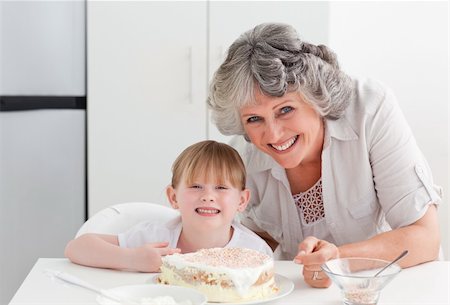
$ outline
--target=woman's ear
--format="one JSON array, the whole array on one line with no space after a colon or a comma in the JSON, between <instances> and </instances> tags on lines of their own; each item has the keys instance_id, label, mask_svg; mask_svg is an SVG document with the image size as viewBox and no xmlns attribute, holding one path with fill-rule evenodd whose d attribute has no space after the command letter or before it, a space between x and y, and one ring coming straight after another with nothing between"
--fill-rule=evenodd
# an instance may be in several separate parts
<instances>
[{"instance_id":1,"label":"woman's ear","mask_svg":"<svg viewBox=\"0 0 450 305\"><path fill-rule=\"evenodd\" d=\"M243 212L246 208L250 199L250 191L249 189L245 189L241 191L240 202L237 211L239 212Z\"/></svg>"},{"instance_id":2,"label":"woman's ear","mask_svg":"<svg viewBox=\"0 0 450 305\"><path fill-rule=\"evenodd\" d=\"M178 209L179 207L176 196L176 192L174 188L170 185L166 188L166 194L169 201L171 205L174 209Z\"/></svg>"}]
</instances>

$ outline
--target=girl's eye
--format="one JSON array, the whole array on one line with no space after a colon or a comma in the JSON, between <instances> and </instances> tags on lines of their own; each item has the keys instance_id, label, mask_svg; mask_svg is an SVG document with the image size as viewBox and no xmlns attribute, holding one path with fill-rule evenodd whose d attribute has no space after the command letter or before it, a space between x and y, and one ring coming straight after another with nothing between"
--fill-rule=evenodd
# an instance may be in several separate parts
<instances>
[{"instance_id":1,"label":"girl's eye","mask_svg":"<svg viewBox=\"0 0 450 305\"><path fill-rule=\"evenodd\" d=\"M191 186L191 188L195 189L199 189L202 187L199 185L195 184Z\"/></svg>"},{"instance_id":2,"label":"girl's eye","mask_svg":"<svg viewBox=\"0 0 450 305\"><path fill-rule=\"evenodd\" d=\"M229 188L227 186L220 185L216 187L216 188L220 190L225 190Z\"/></svg>"},{"instance_id":3,"label":"girl's eye","mask_svg":"<svg viewBox=\"0 0 450 305\"><path fill-rule=\"evenodd\" d=\"M285 106L281 108L280 111L281 114L285 114L290 112L294 110L294 108L290 106Z\"/></svg>"},{"instance_id":4,"label":"girl's eye","mask_svg":"<svg viewBox=\"0 0 450 305\"><path fill-rule=\"evenodd\" d=\"M261 118L257 116L251 116L253 117L249 117L247 120L247 123L253 123L257 122L261 120Z\"/></svg>"}]
</instances>

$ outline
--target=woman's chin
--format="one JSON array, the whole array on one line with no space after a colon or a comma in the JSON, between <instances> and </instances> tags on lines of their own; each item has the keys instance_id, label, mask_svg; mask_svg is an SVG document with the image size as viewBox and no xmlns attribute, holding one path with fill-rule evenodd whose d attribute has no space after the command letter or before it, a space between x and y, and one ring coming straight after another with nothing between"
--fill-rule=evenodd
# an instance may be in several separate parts
<instances>
[{"instance_id":1,"label":"woman's chin","mask_svg":"<svg viewBox=\"0 0 450 305\"><path fill-rule=\"evenodd\" d=\"M297 167L301 162L301 158L291 156L294 154L285 155L281 155L277 154L275 155L271 155L272 158L282 167L286 169L291 169Z\"/></svg>"},{"instance_id":2,"label":"woman's chin","mask_svg":"<svg viewBox=\"0 0 450 305\"><path fill-rule=\"evenodd\" d=\"M299 164L300 163L294 162L287 162L283 163L277 162L279 165L285 169L291 169L296 168Z\"/></svg>"}]
</instances>

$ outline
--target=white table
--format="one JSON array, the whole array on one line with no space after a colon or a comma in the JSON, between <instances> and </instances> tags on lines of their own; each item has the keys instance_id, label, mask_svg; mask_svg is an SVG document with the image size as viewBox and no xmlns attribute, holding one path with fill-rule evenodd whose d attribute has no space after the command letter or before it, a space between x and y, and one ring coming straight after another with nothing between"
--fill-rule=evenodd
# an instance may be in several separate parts
<instances>
[{"instance_id":1,"label":"white table","mask_svg":"<svg viewBox=\"0 0 450 305\"><path fill-rule=\"evenodd\" d=\"M102 288L112 288L117 286L142 284L149 283L154 274L118 271L85 267L73 264L66 259L41 258L36 263L11 301L9 305L40 304L56 304L60 305L69 304L96 304L96 295L88 290L68 284L63 284L48 277L43 271L47 269L58 270L73 274ZM449 293L449 280L450 262L446 261L428 263L405 269L383 290L378 304L450 304ZM269 305L276 304L323 304L338 305L342 304L339 289L333 284L329 289L314 289L306 285L300 275L301 267L290 261L275 261L275 272L291 279L295 285L294 291L286 297L265 304Z\"/></svg>"}]
</instances>

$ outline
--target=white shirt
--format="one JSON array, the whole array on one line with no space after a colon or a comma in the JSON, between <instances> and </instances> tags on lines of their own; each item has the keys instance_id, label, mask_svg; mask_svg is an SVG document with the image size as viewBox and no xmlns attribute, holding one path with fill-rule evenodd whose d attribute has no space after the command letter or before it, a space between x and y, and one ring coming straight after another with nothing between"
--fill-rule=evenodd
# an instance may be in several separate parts
<instances>
[{"instance_id":1,"label":"white shirt","mask_svg":"<svg viewBox=\"0 0 450 305\"><path fill-rule=\"evenodd\" d=\"M337 120L325 120L325 135L322 156L322 173L323 201L326 218L326 224L334 242L338 245L365 240L379 233L411 224L421 218L425 213L429 204L438 204L442 196L442 189L434 184L430 169L417 144L392 92L379 83L372 80L355 80L355 97L350 103L343 116ZM247 186L251 191L251 200L241 220L248 227L254 231L267 231L280 245L282 258L291 259L298 253L298 245L305 237L302 233L300 219L296 209L285 170L270 157L239 136L233 139L231 144L239 151L246 165L248 175Z\"/></svg>"},{"instance_id":2,"label":"white shirt","mask_svg":"<svg viewBox=\"0 0 450 305\"><path fill-rule=\"evenodd\" d=\"M181 217L179 216L167 222L142 222L134 226L127 231L118 235L119 246L126 248L134 248L139 247L147 243L164 242L168 242L170 248L176 248L182 229ZM265 241L253 232L247 228L235 221L233 221L232 226L234 230L232 237L225 247L249 248L266 254L272 257L273 253L271 249Z\"/></svg>"}]
</instances>

